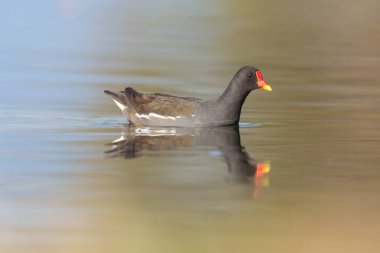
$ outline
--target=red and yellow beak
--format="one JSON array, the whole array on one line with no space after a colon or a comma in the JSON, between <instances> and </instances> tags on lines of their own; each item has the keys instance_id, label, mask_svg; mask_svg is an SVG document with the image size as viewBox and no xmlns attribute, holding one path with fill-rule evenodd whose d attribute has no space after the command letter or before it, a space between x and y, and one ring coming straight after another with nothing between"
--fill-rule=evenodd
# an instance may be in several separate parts
<instances>
[{"instance_id":1,"label":"red and yellow beak","mask_svg":"<svg viewBox=\"0 0 380 253\"><path fill-rule=\"evenodd\" d=\"M266 83L263 79L261 71L256 71L256 74L258 87L264 90L268 91L272 91L272 89L269 84Z\"/></svg>"}]
</instances>

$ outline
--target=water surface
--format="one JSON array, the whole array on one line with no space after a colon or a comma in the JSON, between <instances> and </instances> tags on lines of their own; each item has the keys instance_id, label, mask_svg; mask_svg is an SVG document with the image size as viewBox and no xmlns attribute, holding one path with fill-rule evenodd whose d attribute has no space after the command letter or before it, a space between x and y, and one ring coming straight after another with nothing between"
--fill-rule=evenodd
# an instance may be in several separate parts
<instances>
[{"instance_id":1,"label":"water surface","mask_svg":"<svg viewBox=\"0 0 380 253\"><path fill-rule=\"evenodd\" d=\"M168 0L147 4L132 1L93 1L64 0L3 3L0 12L0 88L0 252L257 252L379 252L380 246L377 236L380 232L379 169L380 50L379 3L375 1L272 1L194 1L186 4ZM159 92L210 99L217 97L224 89L236 70L243 65L254 65L261 69L265 79L273 87L273 92L254 91L243 106L240 128L196 129L170 129L128 128L118 109L104 93L104 89L119 90L128 85L145 92Z\"/></svg>"}]
</instances>

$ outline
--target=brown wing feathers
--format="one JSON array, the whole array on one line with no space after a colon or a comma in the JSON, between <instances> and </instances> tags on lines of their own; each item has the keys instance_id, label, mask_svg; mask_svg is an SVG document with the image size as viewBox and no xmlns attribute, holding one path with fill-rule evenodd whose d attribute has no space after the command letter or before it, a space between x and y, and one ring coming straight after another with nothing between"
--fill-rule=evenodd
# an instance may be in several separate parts
<instances>
[{"instance_id":1,"label":"brown wing feathers","mask_svg":"<svg viewBox=\"0 0 380 253\"><path fill-rule=\"evenodd\" d=\"M181 97L177 97L158 93L152 94L143 94L136 91L132 88L129 87L125 89L125 94L128 99L128 101L131 106L137 113L142 114L156 113L165 116L173 116L182 115L184 116L193 114L195 110L199 105L203 101L198 99L193 98Z\"/></svg>"}]
</instances>

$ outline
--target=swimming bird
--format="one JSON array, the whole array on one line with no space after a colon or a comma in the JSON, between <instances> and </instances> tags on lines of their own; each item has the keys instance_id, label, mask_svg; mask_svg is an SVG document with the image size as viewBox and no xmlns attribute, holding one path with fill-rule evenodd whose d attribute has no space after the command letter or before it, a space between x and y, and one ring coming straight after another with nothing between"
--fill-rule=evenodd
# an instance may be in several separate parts
<instances>
[{"instance_id":1,"label":"swimming bird","mask_svg":"<svg viewBox=\"0 0 380 253\"><path fill-rule=\"evenodd\" d=\"M116 92L105 90L106 94L111 96L114 101L128 119L130 124L142 126L156 126L187 127L205 127L231 125L237 125L240 119L241 109L244 102L249 93L256 89L262 89L268 91L272 90L270 86L265 82L259 69L250 66L246 66L239 69L233 77L226 89L220 97L215 100L206 101L197 98L187 97L180 97L160 93L146 94L140 93L128 86L124 91Z\"/></svg>"}]
</instances>

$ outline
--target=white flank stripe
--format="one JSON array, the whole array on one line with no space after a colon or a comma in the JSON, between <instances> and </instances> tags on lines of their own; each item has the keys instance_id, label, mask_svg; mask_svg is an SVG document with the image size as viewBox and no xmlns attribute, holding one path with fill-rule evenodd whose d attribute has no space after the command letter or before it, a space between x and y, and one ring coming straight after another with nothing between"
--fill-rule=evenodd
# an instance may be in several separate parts
<instances>
[{"instance_id":1,"label":"white flank stripe","mask_svg":"<svg viewBox=\"0 0 380 253\"><path fill-rule=\"evenodd\" d=\"M150 120L152 119L148 116L150 115L146 115L142 114L141 116L140 114L141 118L145 118L149 120Z\"/></svg>"},{"instance_id":2,"label":"white flank stripe","mask_svg":"<svg viewBox=\"0 0 380 253\"><path fill-rule=\"evenodd\" d=\"M150 120L152 119L150 118L149 115L135 113L136 116L141 119L142 118L144 118Z\"/></svg>"},{"instance_id":3,"label":"white flank stripe","mask_svg":"<svg viewBox=\"0 0 380 253\"><path fill-rule=\"evenodd\" d=\"M161 119L165 119L176 120L184 117L182 116L175 116L177 117L171 116L165 116L155 113L149 113L148 115L144 114L141 114L135 113L136 116L141 119L141 118L145 118L149 120L152 120L152 118Z\"/></svg>"},{"instance_id":4,"label":"white flank stripe","mask_svg":"<svg viewBox=\"0 0 380 253\"><path fill-rule=\"evenodd\" d=\"M153 113L149 113L149 116L162 119L167 119L170 118L159 114Z\"/></svg>"}]
</instances>

